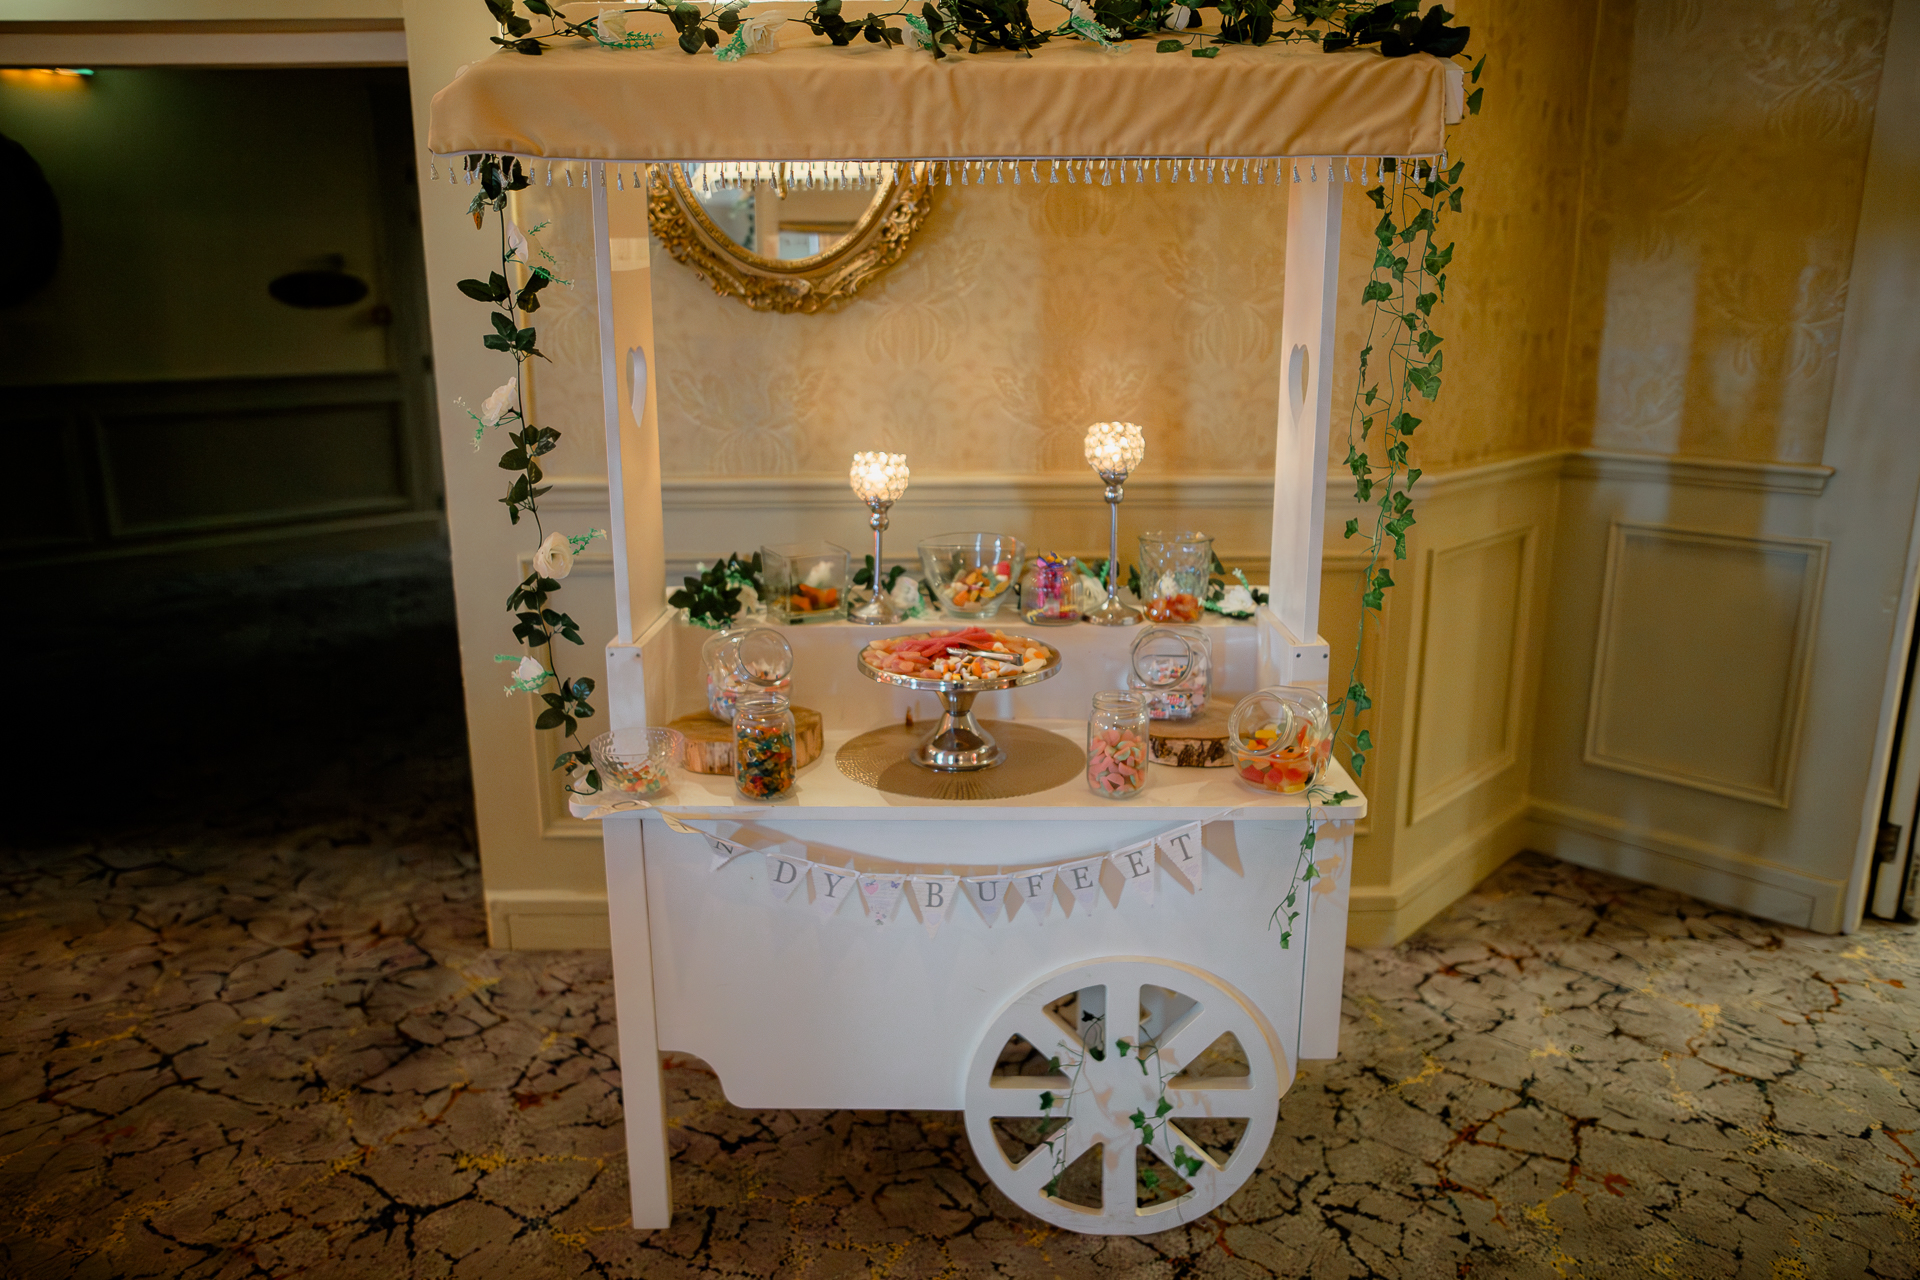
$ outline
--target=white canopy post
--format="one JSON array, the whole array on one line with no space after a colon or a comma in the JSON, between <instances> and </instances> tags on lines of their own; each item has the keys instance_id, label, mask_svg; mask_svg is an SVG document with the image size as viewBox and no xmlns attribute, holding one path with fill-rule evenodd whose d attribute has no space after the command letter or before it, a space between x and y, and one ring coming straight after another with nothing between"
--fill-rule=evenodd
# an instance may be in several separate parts
<instances>
[{"instance_id":1,"label":"white canopy post","mask_svg":"<svg viewBox=\"0 0 1920 1280\"><path fill-rule=\"evenodd\" d=\"M1332 162L1308 162L1305 180L1292 183L1289 166L1282 164L1282 176L1290 186L1281 338L1282 364L1274 472L1275 480L1268 605L1260 610L1263 679L1327 690L1329 647L1317 634L1337 297L1337 273L1343 184L1335 180Z\"/></svg>"}]
</instances>

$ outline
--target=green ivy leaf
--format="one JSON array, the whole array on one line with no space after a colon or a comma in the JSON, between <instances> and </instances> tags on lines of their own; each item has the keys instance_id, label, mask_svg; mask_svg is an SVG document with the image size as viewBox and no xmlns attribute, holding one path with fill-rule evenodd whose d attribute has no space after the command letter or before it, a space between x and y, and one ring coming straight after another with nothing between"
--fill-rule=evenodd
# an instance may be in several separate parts
<instances>
[{"instance_id":1,"label":"green ivy leaf","mask_svg":"<svg viewBox=\"0 0 1920 1280\"><path fill-rule=\"evenodd\" d=\"M1156 53L1176 53L1185 47L1183 42L1177 39L1163 39L1156 44Z\"/></svg>"},{"instance_id":2,"label":"green ivy leaf","mask_svg":"<svg viewBox=\"0 0 1920 1280\"><path fill-rule=\"evenodd\" d=\"M1466 106L1470 114L1479 115L1484 88L1476 88L1466 97Z\"/></svg>"},{"instance_id":3,"label":"green ivy leaf","mask_svg":"<svg viewBox=\"0 0 1920 1280\"><path fill-rule=\"evenodd\" d=\"M1390 300L1393 293L1391 286L1384 281L1375 280L1368 283L1363 290L1362 302L1367 303Z\"/></svg>"},{"instance_id":4,"label":"green ivy leaf","mask_svg":"<svg viewBox=\"0 0 1920 1280\"><path fill-rule=\"evenodd\" d=\"M1216 46L1207 46L1205 47L1197 47L1192 50L1192 56L1199 58L1216 58L1220 49Z\"/></svg>"},{"instance_id":5,"label":"green ivy leaf","mask_svg":"<svg viewBox=\"0 0 1920 1280\"><path fill-rule=\"evenodd\" d=\"M1054 1104L1055 1098L1051 1091L1045 1091L1040 1095L1039 1102L1039 1108L1043 1111L1050 1111Z\"/></svg>"},{"instance_id":6,"label":"green ivy leaf","mask_svg":"<svg viewBox=\"0 0 1920 1280\"><path fill-rule=\"evenodd\" d=\"M1359 525L1357 519L1349 519L1346 523L1344 537L1350 539L1357 535Z\"/></svg>"}]
</instances>

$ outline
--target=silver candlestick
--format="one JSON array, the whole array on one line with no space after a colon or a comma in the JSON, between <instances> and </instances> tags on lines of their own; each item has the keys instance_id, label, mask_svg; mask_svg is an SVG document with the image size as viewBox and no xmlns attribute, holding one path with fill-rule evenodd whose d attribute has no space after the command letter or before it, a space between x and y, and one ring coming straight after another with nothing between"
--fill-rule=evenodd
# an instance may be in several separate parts
<instances>
[{"instance_id":1,"label":"silver candlestick","mask_svg":"<svg viewBox=\"0 0 1920 1280\"><path fill-rule=\"evenodd\" d=\"M904 455L880 452L864 452L854 454L849 482L855 492L869 507L874 546L869 599L849 610L849 621L878 625L895 623L898 619L890 594L883 588L883 533L889 527L889 508L904 492L911 476Z\"/></svg>"},{"instance_id":2,"label":"silver candlestick","mask_svg":"<svg viewBox=\"0 0 1920 1280\"><path fill-rule=\"evenodd\" d=\"M1104 496L1110 511L1110 550L1106 576L1107 598L1099 607L1086 613L1086 621L1095 625L1119 626L1136 625L1141 621L1138 611L1121 604L1118 598L1119 505L1124 495L1124 482L1144 458L1144 439L1141 427L1135 424L1109 422L1095 424L1088 429L1084 444L1086 461L1106 484Z\"/></svg>"}]
</instances>

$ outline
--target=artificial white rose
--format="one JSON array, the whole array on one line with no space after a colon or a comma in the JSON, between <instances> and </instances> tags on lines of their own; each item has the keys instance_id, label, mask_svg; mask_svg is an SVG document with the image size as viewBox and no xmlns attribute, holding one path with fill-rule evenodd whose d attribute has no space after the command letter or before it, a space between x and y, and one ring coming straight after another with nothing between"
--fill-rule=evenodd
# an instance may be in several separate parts
<instances>
[{"instance_id":1,"label":"artificial white rose","mask_svg":"<svg viewBox=\"0 0 1920 1280\"><path fill-rule=\"evenodd\" d=\"M541 663L531 655L521 659L513 673L514 679L523 682L539 682L545 679L547 672Z\"/></svg>"},{"instance_id":2,"label":"artificial white rose","mask_svg":"<svg viewBox=\"0 0 1920 1280\"><path fill-rule=\"evenodd\" d=\"M759 609L760 601L757 590L750 584L742 583L739 587L739 593L738 603L743 614L753 612Z\"/></svg>"},{"instance_id":3,"label":"artificial white rose","mask_svg":"<svg viewBox=\"0 0 1920 1280\"><path fill-rule=\"evenodd\" d=\"M1233 585L1226 588L1217 606L1220 612L1233 614L1252 613L1256 606L1252 593L1245 585Z\"/></svg>"},{"instance_id":4,"label":"artificial white rose","mask_svg":"<svg viewBox=\"0 0 1920 1280\"><path fill-rule=\"evenodd\" d=\"M749 20L741 27L747 51L752 54L771 54L779 49L778 29L789 20L780 16L764 16Z\"/></svg>"},{"instance_id":5,"label":"artificial white rose","mask_svg":"<svg viewBox=\"0 0 1920 1280\"><path fill-rule=\"evenodd\" d=\"M1179 587L1177 581L1171 573L1163 573L1154 588L1154 592L1157 597L1164 597L1179 594Z\"/></svg>"},{"instance_id":6,"label":"artificial white rose","mask_svg":"<svg viewBox=\"0 0 1920 1280\"><path fill-rule=\"evenodd\" d=\"M922 601L919 581L911 576L902 575L890 590L890 595L895 605L902 610L909 610L919 607Z\"/></svg>"},{"instance_id":7,"label":"artificial white rose","mask_svg":"<svg viewBox=\"0 0 1920 1280\"><path fill-rule=\"evenodd\" d=\"M830 583L832 576L832 567L827 561L821 561L816 563L805 576L805 585L818 589L826 587Z\"/></svg>"},{"instance_id":8,"label":"artificial white rose","mask_svg":"<svg viewBox=\"0 0 1920 1280\"><path fill-rule=\"evenodd\" d=\"M1098 576L1084 573L1080 578L1082 594L1089 599L1104 600L1108 594L1104 581Z\"/></svg>"},{"instance_id":9,"label":"artificial white rose","mask_svg":"<svg viewBox=\"0 0 1920 1280\"><path fill-rule=\"evenodd\" d=\"M482 423L488 427L496 426L506 414L514 408L517 395L517 374L489 395L483 403L479 416Z\"/></svg>"},{"instance_id":10,"label":"artificial white rose","mask_svg":"<svg viewBox=\"0 0 1920 1280\"><path fill-rule=\"evenodd\" d=\"M1186 29L1191 16L1192 10L1186 6L1176 4L1171 7L1170 11L1161 24L1163 28L1178 31Z\"/></svg>"},{"instance_id":11,"label":"artificial white rose","mask_svg":"<svg viewBox=\"0 0 1920 1280\"><path fill-rule=\"evenodd\" d=\"M556 580L566 578L572 569L574 557L570 542L563 533L556 532L548 535L533 558L535 570L543 577Z\"/></svg>"},{"instance_id":12,"label":"artificial white rose","mask_svg":"<svg viewBox=\"0 0 1920 1280\"><path fill-rule=\"evenodd\" d=\"M506 240L508 254L523 263L531 265L531 250L527 236L510 220L506 225Z\"/></svg>"},{"instance_id":13,"label":"artificial white rose","mask_svg":"<svg viewBox=\"0 0 1920 1280\"><path fill-rule=\"evenodd\" d=\"M629 33L626 12L618 10L601 13L595 21L599 39L607 43L618 44L624 41Z\"/></svg>"}]
</instances>

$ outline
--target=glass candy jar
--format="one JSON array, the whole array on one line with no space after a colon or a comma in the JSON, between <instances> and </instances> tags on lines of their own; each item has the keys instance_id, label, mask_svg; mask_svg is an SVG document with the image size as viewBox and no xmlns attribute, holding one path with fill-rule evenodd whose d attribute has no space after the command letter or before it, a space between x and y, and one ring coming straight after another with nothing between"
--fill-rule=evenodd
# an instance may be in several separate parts
<instances>
[{"instance_id":1,"label":"glass candy jar","mask_svg":"<svg viewBox=\"0 0 1920 1280\"><path fill-rule=\"evenodd\" d=\"M1178 531L1170 533L1148 532L1139 536L1141 590L1146 618L1158 622L1191 623L1199 620L1213 562L1212 538L1199 532Z\"/></svg>"},{"instance_id":2,"label":"glass candy jar","mask_svg":"<svg viewBox=\"0 0 1920 1280\"><path fill-rule=\"evenodd\" d=\"M1238 702L1229 720L1228 741L1240 778L1261 789L1282 793L1299 793L1313 784L1332 753L1332 731L1328 703L1314 690L1293 686L1273 686L1249 695Z\"/></svg>"},{"instance_id":3,"label":"glass candy jar","mask_svg":"<svg viewBox=\"0 0 1920 1280\"><path fill-rule=\"evenodd\" d=\"M762 800L781 798L794 789L796 766L796 724L787 698L779 694L755 692L742 695L737 701L734 723L734 749L736 788L749 799Z\"/></svg>"},{"instance_id":4,"label":"glass candy jar","mask_svg":"<svg viewBox=\"0 0 1920 1280\"><path fill-rule=\"evenodd\" d=\"M1149 718L1145 696L1137 692L1104 692L1094 694L1088 730L1088 763L1086 777L1091 791L1104 798L1127 799L1139 794L1147 785L1149 754L1148 732Z\"/></svg>"},{"instance_id":5,"label":"glass candy jar","mask_svg":"<svg viewBox=\"0 0 1920 1280\"><path fill-rule=\"evenodd\" d=\"M1027 578L1023 585L1023 616L1027 622L1037 625L1064 625L1078 621L1078 576L1075 571L1073 557L1044 552L1031 562Z\"/></svg>"},{"instance_id":6,"label":"glass candy jar","mask_svg":"<svg viewBox=\"0 0 1920 1280\"><path fill-rule=\"evenodd\" d=\"M1210 642L1204 630L1197 626L1153 626L1141 632L1131 647L1131 666L1127 681L1129 689L1144 694L1150 718L1157 720L1188 719L1200 712L1209 700L1211 679Z\"/></svg>"},{"instance_id":7,"label":"glass candy jar","mask_svg":"<svg viewBox=\"0 0 1920 1280\"><path fill-rule=\"evenodd\" d=\"M761 547L763 581L769 620L792 625L808 622L844 619L847 615L848 553L844 548L822 541Z\"/></svg>"},{"instance_id":8,"label":"glass candy jar","mask_svg":"<svg viewBox=\"0 0 1920 1280\"><path fill-rule=\"evenodd\" d=\"M733 722L738 699L747 693L766 692L789 696L794 658L790 644L776 629L762 627L718 632L702 645L701 659L706 674L707 706L712 715L725 722Z\"/></svg>"}]
</instances>

